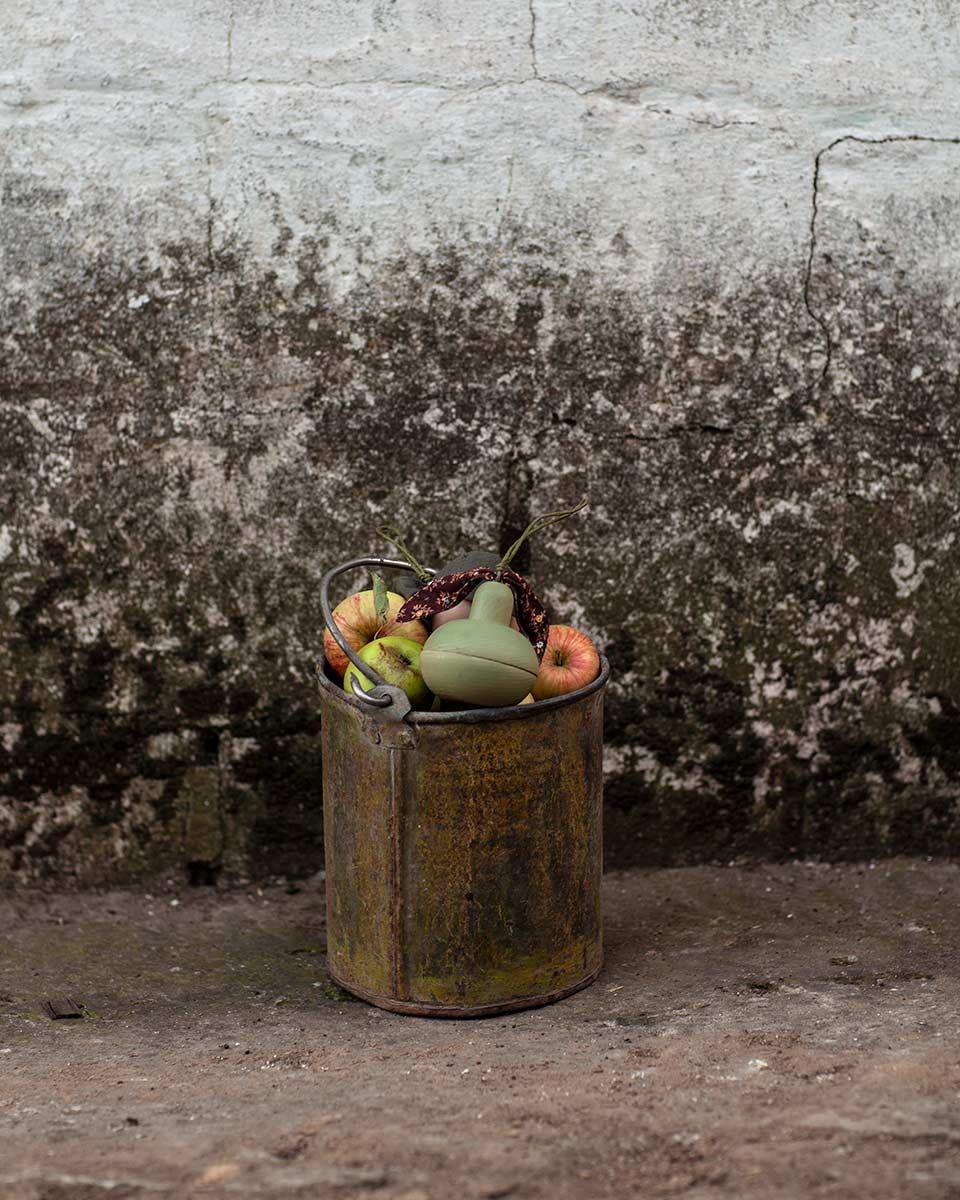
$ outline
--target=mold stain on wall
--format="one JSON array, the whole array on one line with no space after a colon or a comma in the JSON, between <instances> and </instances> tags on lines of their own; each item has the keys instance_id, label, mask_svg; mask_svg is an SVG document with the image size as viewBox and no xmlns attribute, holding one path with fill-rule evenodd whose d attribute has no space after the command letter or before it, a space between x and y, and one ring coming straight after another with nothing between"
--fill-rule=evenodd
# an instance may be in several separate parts
<instances>
[{"instance_id":1,"label":"mold stain on wall","mask_svg":"<svg viewBox=\"0 0 960 1200\"><path fill-rule=\"evenodd\" d=\"M380 546L372 530L384 520L402 526L424 560L507 543L532 513L590 494L592 507L578 525L532 547L525 568L558 619L582 625L608 653L614 673L607 704L608 862L620 865L736 857L956 852L960 842L957 742L957 313L942 280L891 262L883 236L852 238L842 216L823 206L795 261L740 276L677 271L646 296L562 263L548 231L505 220L494 243L457 237L379 264L344 297L330 291L323 237L293 238L279 213L271 262L234 237L85 250L83 233L96 211L55 228L58 196L33 179L7 181L9 203L44 223L49 253L28 262L41 284L11 290L0 316L0 571L0 878L97 884L178 870L200 884L258 873L307 874L320 864L319 717L310 674L321 636L317 584L326 566ZM814 197L830 159L817 155Z\"/></svg>"}]
</instances>

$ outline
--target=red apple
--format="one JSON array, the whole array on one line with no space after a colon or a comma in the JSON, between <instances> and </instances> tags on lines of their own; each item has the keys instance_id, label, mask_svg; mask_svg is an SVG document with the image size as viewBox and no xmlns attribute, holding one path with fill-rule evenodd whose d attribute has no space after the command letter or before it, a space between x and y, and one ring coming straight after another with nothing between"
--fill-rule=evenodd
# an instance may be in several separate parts
<instances>
[{"instance_id":1,"label":"red apple","mask_svg":"<svg viewBox=\"0 0 960 1200\"><path fill-rule=\"evenodd\" d=\"M535 700L542 700L566 694L584 687L596 678L600 669L599 656L590 638L572 627L563 625L550 625L547 645L537 678L531 693Z\"/></svg>"},{"instance_id":2,"label":"red apple","mask_svg":"<svg viewBox=\"0 0 960 1200\"><path fill-rule=\"evenodd\" d=\"M369 642L379 637L396 636L407 638L422 646L430 632L422 622L416 620L398 624L394 618L404 602L404 597L392 592L387 592L388 606L387 617L381 629L377 616L374 599L374 593L372 589L350 595L333 609L333 619L346 640L354 650L358 651ZM329 630L325 630L323 642L325 657L332 670L342 676L350 661L340 648Z\"/></svg>"}]
</instances>

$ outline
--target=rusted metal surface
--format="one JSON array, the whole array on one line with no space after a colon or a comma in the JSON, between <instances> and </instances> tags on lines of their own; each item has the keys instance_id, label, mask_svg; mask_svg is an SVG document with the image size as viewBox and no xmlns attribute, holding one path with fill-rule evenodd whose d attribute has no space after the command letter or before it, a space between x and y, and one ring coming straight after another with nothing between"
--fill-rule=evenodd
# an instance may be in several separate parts
<instances>
[{"instance_id":1,"label":"rusted metal surface","mask_svg":"<svg viewBox=\"0 0 960 1200\"><path fill-rule=\"evenodd\" d=\"M339 984L372 1003L394 1011L439 1016L481 1015L549 1003L593 981L602 962L601 908L602 695L609 668L603 659L600 678L583 690L542 704L458 713L409 713L405 720L387 724L321 674L329 972Z\"/></svg>"}]
</instances>

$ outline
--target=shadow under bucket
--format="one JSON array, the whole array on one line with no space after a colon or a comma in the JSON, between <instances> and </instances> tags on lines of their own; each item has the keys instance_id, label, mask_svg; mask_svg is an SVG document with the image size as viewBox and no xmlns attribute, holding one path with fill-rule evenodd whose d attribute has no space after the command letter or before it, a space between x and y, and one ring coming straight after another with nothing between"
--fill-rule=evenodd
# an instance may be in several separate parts
<instances>
[{"instance_id":1,"label":"shadow under bucket","mask_svg":"<svg viewBox=\"0 0 960 1200\"><path fill-rule=\"evenodd\" d=\"M573 693L533 705L446 712L408 712L402 720L386 720L320 671L328 968L335 983L372 1004L396 1012L431 1016L476 1017L547 1004L585 987L595 979L602 965L602 701L610 667L602 657L600 674L591 684Z\"/></svg>"}]
</instances>

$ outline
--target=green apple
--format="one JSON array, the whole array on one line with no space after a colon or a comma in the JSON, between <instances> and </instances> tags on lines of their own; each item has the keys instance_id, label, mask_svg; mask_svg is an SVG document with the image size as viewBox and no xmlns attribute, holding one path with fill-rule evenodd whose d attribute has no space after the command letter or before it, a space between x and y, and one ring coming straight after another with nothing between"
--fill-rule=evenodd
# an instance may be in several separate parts
<instances>
[{"instance_id":1,"label":"green apple","mask_svg":"<svg viewBox=\"0 0 960 1200\"><path fill-rule=\"evenodd\" d=\"M360 658L382 676L386 683L399 687L405 692L414 708L421 709L428 708L433 698L420 672L421 645L411 639L399 636L387 636L369 642L357 651ZM375 686L351 662L344 673L343 689L352 695L351 678L357 677L364 692Z\"/></svg>"}]
</instances>

